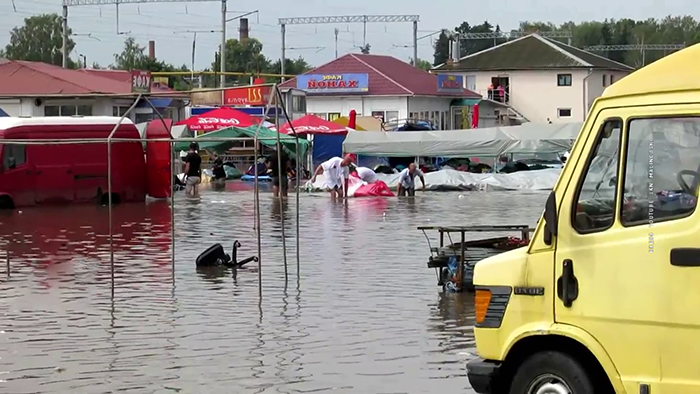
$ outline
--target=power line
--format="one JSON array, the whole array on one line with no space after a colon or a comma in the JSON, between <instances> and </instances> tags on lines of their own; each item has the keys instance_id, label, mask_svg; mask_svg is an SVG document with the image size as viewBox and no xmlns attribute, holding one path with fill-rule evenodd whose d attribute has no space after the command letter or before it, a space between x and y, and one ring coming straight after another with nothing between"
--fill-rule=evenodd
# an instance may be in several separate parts
<instances>
[{"instance_id":1,"label":"power line","mask_svg":"<svg viewBox=\"0 0 700 394\"><path fill-rule=\"evenodd\" d=\"M303 17L281 18L277 21L279 25L306 24L326 24L349 23L383 23L406 22L419 22L420 18L419 15L347 15L345 16L331 16L309 17Z\"/></svg>"},{"instance_id":2,"label":"power line","mask_svg":"<svg viewBox=\"0 0 700 394\"><path fill-rule=\"evenodd\" d=\"M453 33L464 39L509 39L518 38L532 33L521 31L512 31L510 32L503 32L481 33ZM572 33L568 31L545 31L542 32L535 33L543 37L554 38L572 38Z\"/></svg>"},{"instance_id":3,"label":"power line","mask_svg":"<svg viewBox=\"0 0 700 394\"><path fill-rule=\"evenodd\" d=\"M181 2L185 3L194 2L204 2L221 1L221 41L219 54L220 56L220 87L225 87L225 60L226 32L227 0L63 0L62 9L63 16L62 25L62 34L63 44L62 46L63 64L64 69L68 67L68 6L109 5L115 5L117 8L117 34L120 34L119 29L119 19L118 8L120 4L162 3L170 3Z\"/></svg>"},{"instance_id":4,"label":"power line","mask_svg":"<svg viewBox=\"0 0 700 394\"><path fill-rule=\"evenodd\" d=\"M413 25L413 37L414 59L417 59L418 43L418 23L420 19L420 15L344 15L342 16L295 17L278 19L278 23L281 28L281 74L285 74L285 66L286 58L285 54L286 46L286 25L311 24L327 24L350 23L363 23L363 47L367 47L367 23L390 23L411 22ZM336 28L335 32L336 44L339 31Z\"/></svg>"},{"instance_id":5,"label":"power line","mask_svg":"<svg viewBox=\"0 0 700 394\"><path fill-rule=\"evenodd\" d=\"M602 52L607 51L619 51L638 50L642 51L649 50L679 50L685 48L685 44L633 44L629 45L601 45L591 46L584 48L584 50L593 52L598 51Z\"/></svg>"}]
</instances>

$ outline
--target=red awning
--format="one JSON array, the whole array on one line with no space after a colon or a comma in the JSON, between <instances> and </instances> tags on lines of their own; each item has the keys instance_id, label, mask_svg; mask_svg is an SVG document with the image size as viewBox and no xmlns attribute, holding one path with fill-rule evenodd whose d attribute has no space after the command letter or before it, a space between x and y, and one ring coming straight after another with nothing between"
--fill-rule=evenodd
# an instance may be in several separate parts
<instances>
[{"instance_id":1,"label":"red awning","mask_svg":"<svg viewBox=\"0 0 700 394\"><path fill-rule=\"evenodd\" d=\"M297 135L316 134L347 134L347 129L342 125L322 119L314 115L310 114L293 121L290 123ZM292 134L292 128L288 122L279 128L282 134Z\"/></svg>"},{"instance_id":2,"label":"red awning","mask_svg":"<svg viewBox=\"0 0 700 394\"><path fill-rule=\"evenodd\" d=\"M221 107L197 116L193 116L177 123L177 125L186 125L192 131L212 131L234 126L244 128L258 124L261 121L241 111L226 107Z\"/></svg>"}]
</instances>

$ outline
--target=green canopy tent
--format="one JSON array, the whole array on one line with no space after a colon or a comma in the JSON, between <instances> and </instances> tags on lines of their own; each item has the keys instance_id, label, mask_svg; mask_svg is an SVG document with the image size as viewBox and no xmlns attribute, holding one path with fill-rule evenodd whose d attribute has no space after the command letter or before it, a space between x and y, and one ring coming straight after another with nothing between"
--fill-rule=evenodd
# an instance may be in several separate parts
<instances>
[{"instance_id":1,"label":"green canopy tent","mask_svg":"<svg viewBox=\"0 0 700 394\"><path fill-rule=\"evenodd\" d=\"M247 128L231 127L203 134L196 138L249 138L253 139L258 131L258 126L252 126ZM223 153L232 147L235 141L203 141L198 143L201 150L210 150L219 153ZM258 141L265 146L275 149L277 142L278 132L263 127L259 129L258 137ZM284 150L292 156L296 156L296 151L297 141L295 137L284 134L279 135L280 142ZM298 157L304 157L309 148L309 141L300 137L298 141L299 151ZM174 143L174 150L181 151L189 149L189 142Z\"/></svg>"}]
</instances>

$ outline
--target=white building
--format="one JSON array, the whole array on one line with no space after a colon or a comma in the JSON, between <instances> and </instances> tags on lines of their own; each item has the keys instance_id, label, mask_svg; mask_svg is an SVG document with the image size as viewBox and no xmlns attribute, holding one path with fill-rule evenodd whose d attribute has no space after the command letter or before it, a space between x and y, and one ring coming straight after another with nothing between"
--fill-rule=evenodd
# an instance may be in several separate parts
<instances>
[{"instance_id":1,"label":"white building","mask_svg":"<svg viewBox=\"0 0 700 394\"><path fill-rule=\"evenodd\" d=\"M390 56L355 54L347 54L282 84L281 89L297 88L306 91L306 112L314 114L328 120L349 115L351 110L355 110L359 116L369 116L380 117L386 121L411 119L418 120L428 120L441 129L463 128L460 112L479 102L482 96L467 90L462 86L455 86L440 85L437 76L416 68L405 62Z\"/></svg>"},{"instance_id":2,"label":"white building","mask_svg":"<svg viewBox=\"0 0 700 394\"><path fill-rule=\"evenodd\" d=\"M603 93L604 89L632 72L633 68L606 58L536 34L531 34L461 58L457 61L450 61L437 67L432 71L438 74L450 74L463 76L465 88L480 93L484 98L507 104L503 111L497 110L496 115L532 122L578 122L583 121L593 101Z\"/></svg>"},{"instance_id":3,"label":"white building","mask_svg":"<svg viewBox=\"0 0 700 394\"><path fill-rule=\"evenodd\" d=\"M116 70L66 69L45 63L0 59L0 116L71 116L75 115L90 116L122 116L138 97L138 93L132 93L131 72ZM152 96L149 100L165 118L170 118L176 122L184 117L184 105L189 96L152 82L151 91L166 95ZM135 123L146 122L157 118L157 115L145 100L141 100L128 117Z\"/></svg>"}]
</instances>

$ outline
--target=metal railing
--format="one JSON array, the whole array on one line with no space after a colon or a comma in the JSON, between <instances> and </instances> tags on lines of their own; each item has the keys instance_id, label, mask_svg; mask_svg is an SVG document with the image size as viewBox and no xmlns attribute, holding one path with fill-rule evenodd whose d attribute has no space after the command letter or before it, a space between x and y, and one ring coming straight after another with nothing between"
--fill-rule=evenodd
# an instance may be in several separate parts
<instances>
[{"instance_id":1,"label":"metal railing","mask_svg":"<svg viewBox=\"0 0 700 394\"><path fill-rule=\"evenodd\" d=\"M174 149L174 144L181 142L209 142L253 141L255 156L258 157L259 135L262 128L262 123L258 124L254 138L246 137L218 137L156 138L152 139L142 138L114 138L115 133L140 101L144 100L157 115L159 119L168 130L167 124L162 116L146 95L140 93L129 108L120 118L106 139L102 138L58 139L0 139L0 145L59 145L82 144L107 144L107 172L109 237L111 282L111 296L114 298L115 284L113 209L112 148L113 143L143 142L169 142L171 158L170 162L171 182L170 195L171 223L171 242L172 284L175 285L175 203L172 176L177 158ZM261 224L258 172L255 165L254 213L257 244L259 296L262 301L262 267ZM284 104L283 96L276 84L255 85L272 87L268 103L265 108L265 115L269 114L272 103L282 109L285 121L291 124L291 120ZM300 253L299 222L300 216L299 207L300 193L299 176L296 182L296 250L297 278L300 274ZM288 280L288 271L284 215L281 215L281 231L284 262L285 284ZM11 275L10 251L8 246L6 253L6 265L8 281ZM298 138L292 126L291 134L295 136L295 153L298 157L299 144ZM276 111L275 120L277 127L281 126L279 111ZM282 149L280 136L278 132L276 146L277 150ZM278 155L278 171L282 173L281 155ZM283 177L280 177L279 189L283 190ZM281 195L279 200L280 208L283 211L283 199ZM297 157L297 174L301 160Z\"/></svg>"}]
</instances>

